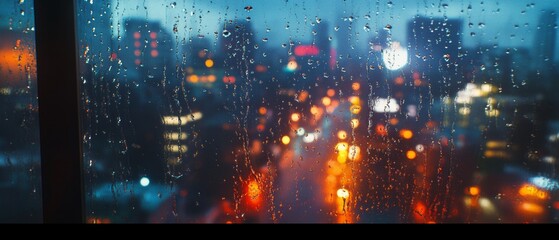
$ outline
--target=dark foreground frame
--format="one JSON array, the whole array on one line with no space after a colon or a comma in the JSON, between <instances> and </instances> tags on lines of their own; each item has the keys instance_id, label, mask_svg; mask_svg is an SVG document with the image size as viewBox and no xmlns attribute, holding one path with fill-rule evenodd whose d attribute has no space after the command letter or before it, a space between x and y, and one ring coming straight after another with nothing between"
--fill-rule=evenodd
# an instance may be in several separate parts
<instances>
[{"instance_id":1,"label":"dark foreground frame","mask_svg":"<svg viewBox=\"0 0 559 240\"><path fill-rule=\"evenodd\" d=\"M43 214L44 223L85 223L83 186L82 149L79 116L79 95L77 49L75 21L75 0L34 0L34 6L35 16L37 67L40 137L42 182Z\"/></svg>"}]
</instances>

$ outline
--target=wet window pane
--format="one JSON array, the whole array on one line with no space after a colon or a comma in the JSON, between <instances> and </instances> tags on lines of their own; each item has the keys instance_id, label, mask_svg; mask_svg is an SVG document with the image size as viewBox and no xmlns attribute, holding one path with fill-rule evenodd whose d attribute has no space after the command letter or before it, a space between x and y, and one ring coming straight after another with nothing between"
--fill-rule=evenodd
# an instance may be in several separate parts
<instances>
[{"instance_id":1,"label":"wet window pane","mask_svg":"<svg viewBox=\"0 0 559 240\"><path fill-rule=\"evenodd\" d=\"M557 222L559 217L558 146L559 137L557 49L557 4L553 0L504 2L496 1L337 1L326 4L319 0L296 1L184 1L79 0L77 8L85 171L87 220L94 223L125 222L173 223L318 222L350 223L529 222Z\"/></svg>"},{"instance_id":2,"label":"wet window pane","mask_svg":"<svg viewBox=\"0 0 559 240\"><path fill-rule=\"evenodd\" d=\"M39 133L35 47L33 1L8 0L0 2L0 223L34 223L42 221L40 160L39 149Z\"/></svg>"}]
</instances>

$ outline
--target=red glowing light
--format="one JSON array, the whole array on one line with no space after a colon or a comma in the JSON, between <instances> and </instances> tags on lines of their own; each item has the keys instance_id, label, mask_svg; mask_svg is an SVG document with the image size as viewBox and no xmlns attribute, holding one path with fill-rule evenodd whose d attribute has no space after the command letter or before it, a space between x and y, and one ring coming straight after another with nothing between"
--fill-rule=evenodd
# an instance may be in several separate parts
<instances>
[{"instance_id":1,"label":"red glowing light","mask_svg":"<svg viewBox=\"0 0 559 240\"><path fill-rule=\"evenodd\" d=\"M224 76L223 78L223 82L227 84L233 84L237 81L236 80L235 76Z\"/></svg>"},{"instance_id":2,"label":"red glowing light","mask_svg":"<svg viewBox=\"0 0 559 240\"><path fill-rule=\"evenodd\" d=\"M150 35L151 40L152 39L156 39L157 37L157 33L155 32L151 32Z\"/></svg>"},{"instance_id":3,"label":"red glowing light","mask_svg":"<svg viewBox=\"0 0 559 240\"><path fill-rule=\"evenodd\" d=\"M294 52L296 56L315 56L319 54L319 48L313 45L300 45L295 47Z\"/></svg>"}]
</instances>

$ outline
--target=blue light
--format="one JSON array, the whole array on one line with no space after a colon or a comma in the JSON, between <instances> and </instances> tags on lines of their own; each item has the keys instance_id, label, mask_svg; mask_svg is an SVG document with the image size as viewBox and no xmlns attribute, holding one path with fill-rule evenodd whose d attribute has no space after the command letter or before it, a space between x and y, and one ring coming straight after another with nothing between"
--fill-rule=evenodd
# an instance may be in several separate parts
<instances>
[{"instance_id":1,"label":"blue light","mask_svg":"<svg viewBox=\"0 0 559 240\"><path fill-rule=\"evenodd\" d=\"M530 182L536 186L543 189L552 191L553 190L559 189L559 182L555 181L555 180L540 176L536 177L534 177L530 179Z\"/></svg>"}]
</instances>

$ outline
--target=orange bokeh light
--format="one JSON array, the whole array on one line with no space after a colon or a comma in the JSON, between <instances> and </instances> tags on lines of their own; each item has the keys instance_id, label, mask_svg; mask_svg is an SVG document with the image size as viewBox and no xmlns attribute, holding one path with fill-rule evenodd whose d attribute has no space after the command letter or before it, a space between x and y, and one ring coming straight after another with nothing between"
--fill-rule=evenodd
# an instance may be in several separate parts
<instances>
[{"instance_id":1,"label":"orange bokeh light","mask_svg":"<svg viewBox=\"0 0 559 240\"><path fill-rule=\"evenodd\" d=\"M250 180L247 186L247 198L248 202L252 205L258 205L261 201L261 190L259 185L257 181L252 180L251 182Z\"/></svg>"},{"instance_id":2,"label":"orange bokeh light","mask_svg":"<svg viewBox=\"0 0 559 240\"><path fill-rule=\"evenodd\" d=\"M335 96L336 93L334 89L328 89L327 91L327 95L328 97L332 97Z\"/></svg>"},{"instance_id":3,"label":"orange bokeh light","mask_svg":"<svg viewBox=\"0 0 559 240\"><path fill-rule=\"evenodd\" d=\"M381 136L386 136L388 134L387 130L385 126L381 124L377 124L375 129L376 133L380 135Z\"/></svg>"},{"instance_id":4,"label":"orange bokeh light","mask_svg":"<svg viewBox=\"0 0 559 240\"><path fill-rule=\"evenodd\" d=\"M359 90L361 85L359 84L361 83L355 82L353 83L352 84L352 88L354 91L358 91Z\"/></svg>"},{"instance_id":5,"label":"orange bokeh light","mask_svg":"<svg viewBox=\"0 0 559 240\"><path fill-rule=\"evenodd\" d=\"M519 189L519 193L521 196L528 197L534 197L544 200L542 199L546 199L548 196L547 192L541 190L534 186L529 184L525 184Z\"/></svg>"},{"instance_id":6,"label":"orange bokeh light","mask_svg":"<svg viewBox=\"0 0 559 240\"><path fill-rule=\"evenodd\" d=\"M480 194L480 190L479 187L475 186L470 187L468 189L468 193L473 196L476 196Z\"/></svg>"},{"instance_id":7,"label":"orange bokeh light","mask_svg":"<svg viewBox=\"0 0 559 240\"><path fill-rule=\"evenodd\" d=\"M330 98L328 97L324 97L323 99L322 97L322 102L324 106L329 106L331 103L332 102Z\"/></svg>"},{"instance_id":8,"label":"orange bokeh light","mask_svg":"<svg viewBox=\"0 0 559 240\"><path fill-rule=\"evenodd\" d=\"M400 76L400 77L395 78L394 81L396 85L403 85L404 83L404 78Z\"/></svg>"},{"instance_id":9,"label":"orange bokeh light","mask_svg":"<svg viewBox=\"0 0 559 240\"><path fill-rule=\"evenodd\" d=\"M525 202L521 204L521 209L529 213L538 214L544 213L542 212L544 211L543 207L537 204L528 202Z\"/></svg>"},{"instance_id":10,"label":"orange bokeh light","mask_svg":"<svg viewBox=\"0 0 559 240\"><path fill-rule=\"evenodd\" d=\"M294 122L298 122L301 118L301 115L298 113L293 113L291 116L291 120Z\"/></svg>"},{"instance_id":11,"label":"orange bokeh light","mask_svg":"<svg viewBox=\"0 0 559 240\"><path fill-rule=\"evenodd\" d=\"M258 111L260 115L265 115L267 113L267 109L264 107L260 107Z\"/></svg>"},{"instance_id":12,"label":"orange bokeh light","mask_svg":"<svg viewBox=\"0 0 559 240\"><path fill-rule=\"evenodd\" d=\"M417 156L416 152L412 150L410 150L406 152L406 157L410 160L414 160Z\"/></svg>"},{"instance_id":13,"label":"orange bokeh light","mask_svg":"<svg viewBox=\"0 0 559 240\"><path fill-rule=\"evenodd\" d=\"M284 145L288 145L289 144L291 140L289 136L283 136L281 140L281 141Z\"/></svg>"},{"instance_id":14,"label":"orange bokeh light","mask_svg":"<svg viewBox=\"0 0 559 240\"><path fill-rule=\"evenodd\" d=\"M212 68L214 65L214 61L211 59L207 59L205 62L205 66L208 68Z\"/></svg>"},{"instance_id":15,"label":"orange bokeh light","mask_svg":"<svg viewBox=\"0 0 559 240\"><path fill-rule=\"evenodd\" d=\"M404 139L411 139L413 136L413 132L410 130L406 129L402 129L400 132L400 136Z\"/></svg>"}]
</instances>

